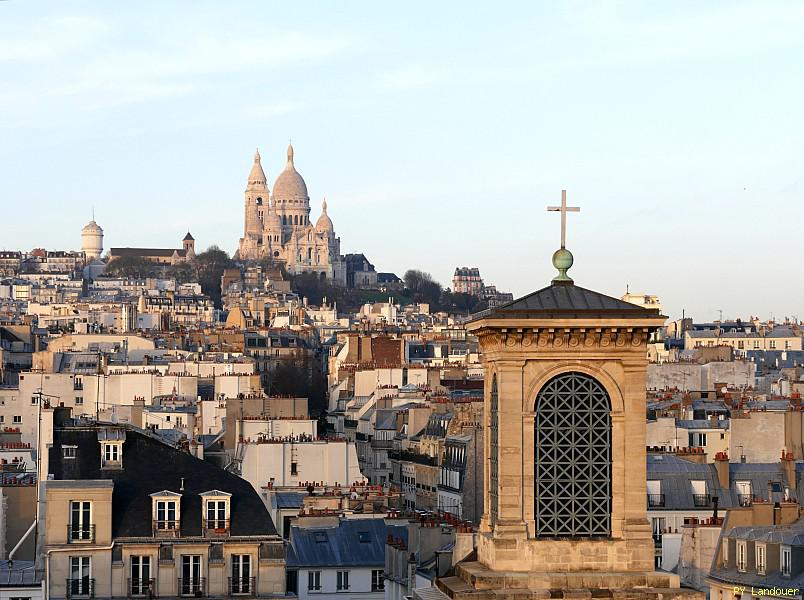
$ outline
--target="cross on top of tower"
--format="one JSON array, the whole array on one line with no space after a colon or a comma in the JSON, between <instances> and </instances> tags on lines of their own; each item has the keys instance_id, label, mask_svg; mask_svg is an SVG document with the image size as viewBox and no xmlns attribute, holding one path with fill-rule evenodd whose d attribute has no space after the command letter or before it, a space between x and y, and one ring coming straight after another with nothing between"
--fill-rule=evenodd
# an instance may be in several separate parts
<instances>
[{"instance_id":1,"label":"cross on top of tower","mask_svg":"<svg viewBox=\"0 0 804 600\"><path fill-rule=\"evenodd\" d=\"M553 284L562 283L567 283L571 284L574 281L566 274L574 261L573 257L570 251L566 249L566 216L567 212L580 212L580 207L573 207L567 206L566 197L566 190L562 190L561 206L548 206L547 211L556 211L561 213L561 248L554 253L552 263L559 273L552 281Z\"/></svg>"},{"instance_id":2,"label":"cross on top of tower","mask_svg":"<svg viewBox=\"0 0 804 600\"><path fill-rule=\"evenodd\" d=\"M566 194L566 190L562 190L561 205L559 206L548 206L547 211L557 211L561 213L561 247L563 250L566 246L566 216L567 212L580 212L580 207L575 207L567 206Z\"/></svg>"}]
</instances>

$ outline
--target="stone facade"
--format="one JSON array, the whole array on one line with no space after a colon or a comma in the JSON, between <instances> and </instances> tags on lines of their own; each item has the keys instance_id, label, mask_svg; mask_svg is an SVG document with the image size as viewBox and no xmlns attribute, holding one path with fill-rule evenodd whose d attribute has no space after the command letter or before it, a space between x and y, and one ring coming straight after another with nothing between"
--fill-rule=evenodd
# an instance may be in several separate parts
<instances>
[{"instance_id":1,"label":"stone facade","mask_svg":"<svg viewBox=\"0 0 804 600\"><path fill-rule=\"evenodd\" d=\"M291 274L313 272L340 285L346 285L346 264L340 253L340 240L335 234L333 224L327 213L326 199L322 205L322 213L314 226L310 220L310 205L306 184L295 168L293 146L288 146L286 167L275 180L272 194L268 188L266 177L261 164L260 153L256 152L245 192L244 223L244 236L240 239L238 257L244 260L258 260L267 258L284 264Z\"/></svg>"},{"instance_id":2,"label":"stone facade","mask_svg":"<svg viewBox=\"0 0 804 600\"><path fill-rule=\"evenodd\" d=\"M479 337L486 374L484 420L489 432L485 437L484 512L478 536L477 560L456 565L456 576L438 580L438 587L451 597L504 591L518 597L658 597L691 597L672 573L654 572L654 548L646 513L645 388L648 337L665 321L658 310L641 308L576 286L568 279L557 278L552 285L507 305L480 314L466 328ZM589 395L556 392L570 425L544 425L549 383L573 378L595 385L599 399L606 399L601 419L590 426L576 418L595 402ZM573 522L592 522L583 514L584 501L603 508L604 515L595 522L595 535L584 535L582 526L566 535L550 531L544 524L550 501L554 506L564 504ZM572 474L564 491L548 498L549 480L542 467ZM549 444L543 440L550 426L568 441ZM585 473L590 473L590 493L582 498ZM551 450L565 457L552 463L545 458ZM600 440L606 440L604 451L598 455ZM597 439L597 450L585 439Z\"/></svg>"}]
</instances>

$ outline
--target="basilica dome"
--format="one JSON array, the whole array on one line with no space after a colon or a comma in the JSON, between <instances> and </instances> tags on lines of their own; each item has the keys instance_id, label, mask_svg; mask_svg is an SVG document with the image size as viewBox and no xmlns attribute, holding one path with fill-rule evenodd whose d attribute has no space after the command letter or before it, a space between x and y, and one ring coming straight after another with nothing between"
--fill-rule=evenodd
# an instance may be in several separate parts
<instances>
[{"instance_id":1,"label":"basilica dome","mask_svg":"<svg viewBox=\"0 0 804 600\"><path fill-rule=\"evenodd\" d=\"M278 230L282 228L282 222L280 216L276 213L275 206L272 201L268 209L268 213L265 215L264 222L264 229L269 230L271 229Z\"/></svg>"},{"instance_id":2,"label":"basilica dome","mask_svg":"<svg viewBox=\"0 0 804 600\"><path fill-rule=\"evenodd\" d=\"M309 200L306 184L301 175L296 171L293 160L293 147L289 144L287 152L287 163L285 169L280 173L275 182L273 188L273 196L275 200L281 202L285 201L300 200L306 202Z\"/></svg>"},{"instance_id":3,"label":"basilica dome","mask_svg":"<svg viewBox=\"0 0 804 600\"><path fill-rule=\"evenodd\" d=\"M334 226L330 218L327 213L327 203L325 199L322 204L322 213L318 219L315 227L318 232L331 232L334 230Z\"/></svg>"}]
</instances>

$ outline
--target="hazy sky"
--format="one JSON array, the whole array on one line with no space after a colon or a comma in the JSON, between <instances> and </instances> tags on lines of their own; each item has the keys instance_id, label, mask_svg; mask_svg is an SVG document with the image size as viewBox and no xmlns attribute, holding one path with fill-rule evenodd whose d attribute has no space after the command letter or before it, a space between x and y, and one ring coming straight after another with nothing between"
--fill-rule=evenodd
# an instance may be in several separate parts
<instances>
[{"instance_id":1,"label":"hazy sky","mask_svg":"<svg viewBox=\"0 0 804 600\"><path fill-rule=\"evenodd\" d=\"M519 295L544 286L554 274L549 258L559 243L559 218L544 207L558 202L562 187L582 213L569 215L568 244L577 261L570 273L578 284L617 296L630 290L658 294L672 317L684 310L700 320L724 317L804 315L802 265L804 254L804 4L791 2L533 2L311 3L289 2L102 2L9 0L0 3L0 249L79 249L81 229L93 209L106 234L105 246L177 246L189 227L202 249L214 243L233 253L243 229L243 192L255 147L259 147L270 183L283 167L288 139L293 138L297 167L307 181L315 220L324 194L344 252L362 252L382 271L427 270L447 286L456 266L478 266L487 282Z\"/></svg>"}]
</instances>

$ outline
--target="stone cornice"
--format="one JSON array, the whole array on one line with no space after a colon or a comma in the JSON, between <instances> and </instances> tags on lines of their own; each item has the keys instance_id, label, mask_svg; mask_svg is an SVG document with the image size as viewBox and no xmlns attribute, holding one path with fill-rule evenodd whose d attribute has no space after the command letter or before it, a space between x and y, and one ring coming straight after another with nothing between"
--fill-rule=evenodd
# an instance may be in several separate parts
<instances>
[{"instance_id":1,"label":"stone cornice","mask_svg":"<svg viewBox=\"0 0 804 600\"><path fill-rule=\"evenodd\" d=\"M537 351L541 349L559 352L563 351L572 352L599 350L630 351L647 352L647 340L653 328L649 326L620 326L596 327L583 326L577 327L529 327L525 328L485 327L475 330L481 349L484 354L502 351Z\"/></svg>"},{"instance_id":2,"label":"stone cornice","mask_svg":"<svg viewBox=\"0 0 804 600\"><path fill-rule=\"evenodd\" d=\"M561 328L565 327L578 328L632 327L630 328L646 327L653 331L663 326L667 317L624 319L626 318L571 318L510 318L506 319L494 318L484 318L466 323L466 330L479 335L479 330L490 329L506 329Z\"/></svg>"}]
</instances>

